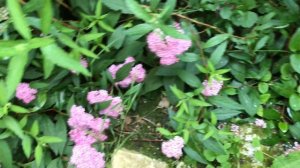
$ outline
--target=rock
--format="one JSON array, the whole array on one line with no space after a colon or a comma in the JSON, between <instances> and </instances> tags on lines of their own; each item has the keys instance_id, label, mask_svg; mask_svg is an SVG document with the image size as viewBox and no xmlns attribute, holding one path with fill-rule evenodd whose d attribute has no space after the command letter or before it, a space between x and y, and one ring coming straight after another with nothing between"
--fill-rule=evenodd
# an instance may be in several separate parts
<instances>
[{"instance_id":1,"label":"rock","mask_svg":"<svg viewBox=\"0 0 300 168\"><path fill-rule=\"evenodd\" d=\"M120 149L114 153L112 157L112 168L168 168L168 167L167 163L154 159L139 153L138 152L125 149Z\"/></svg>"}]
</instances>

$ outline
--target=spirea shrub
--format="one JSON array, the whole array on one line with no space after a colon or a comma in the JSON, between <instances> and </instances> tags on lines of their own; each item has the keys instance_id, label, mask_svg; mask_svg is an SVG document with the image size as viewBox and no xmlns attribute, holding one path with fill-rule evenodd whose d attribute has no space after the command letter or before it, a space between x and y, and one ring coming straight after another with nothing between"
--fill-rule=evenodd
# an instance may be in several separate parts
<instances>
[{"instance_id":1,"label":"spirea shrub","mask_svg":"<svg viewBox=\"0 0 300 168\"><path fill-rule=\"evenodd\" d=\"M19 167L56 167L99 168L110 167L114 151L122 147L133 147L137 149L144 145L148 151L140 151L154 158L164 160L172 167L179 163L193 168L232 167L294 167L299 163L300 117L300 89L299 85L300 73L300 3L296 0L271 1L263 0L249 0L245 1L229 0L224 1L200 0L91 0L87 1L77 0L64 1L44 0L7 0L0 3L0 167L8 168Z\"/></svg>"}]
</instances>

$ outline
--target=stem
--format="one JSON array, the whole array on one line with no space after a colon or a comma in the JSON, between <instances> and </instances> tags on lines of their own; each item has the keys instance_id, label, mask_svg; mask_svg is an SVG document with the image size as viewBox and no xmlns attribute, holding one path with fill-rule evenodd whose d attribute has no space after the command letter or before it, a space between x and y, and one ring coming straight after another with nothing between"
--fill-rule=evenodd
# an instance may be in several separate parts
<instances>
[{"instance_id":1,"label":"stem","mask_svg":"<svg viewBox=\"0 0 300 168\"><path fill-rule=\"evenodd\" d=\"M223 31L219 28L215 26L202 22L196 20L180 14L178 13L173 13L173 15L174 15L181 18L189 21L201 26L207 27L216 31L220 33L224 34L227 33ZM245 40L248 38L235 35L231 35L236 38L238 38L244 40Z\"/></svg>"}]
</instances>

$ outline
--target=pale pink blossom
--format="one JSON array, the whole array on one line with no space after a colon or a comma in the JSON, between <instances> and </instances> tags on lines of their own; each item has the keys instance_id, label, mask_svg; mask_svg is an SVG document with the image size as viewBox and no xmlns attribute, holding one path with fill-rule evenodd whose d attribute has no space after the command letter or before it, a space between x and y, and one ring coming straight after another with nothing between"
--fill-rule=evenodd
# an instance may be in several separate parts
<instances>
[{"instance_id":1,"label":"pale pink blossom","mask_svg":"<svg viewBox=\"0 0 300 168\"><path fill-rule=\"evenodd\" d=\"M79 129L80 128L76 128L74 129L73 129L69 132L70 140L74 142L77 145L91 145L97 141L96 138L88 134L87 130Z\"/></svg>"},{"instance_id":2,"label":"pale pink blossom","mask_svg":"<svg viewBox=\"0 0 300 168\"><path fill-rule=\"evenodd\" d=\"M182 153L183 155L182 149L184 146L184 141L182 137L176 136L174 138L169 140L169 141L162 142L162 148L161 146L162 152L162 153L168 157L169 158L175 157L173 158L178 159L182 156Z\"/></svg>"},{"instance_id":3,"label":"pale pink blossom","mask_svg":"<svg viewBox=\"0 0 300 168\"><path fill-rule=\"evenodd\" d=\"M160 64L163 65L170 65L174 64L180 60L176 57L182 54L190 48L192 44L191 40L181 39L177 39L170 36L165 36L160 29L156 29L147 36L147 43L150 50L151 51L156 54L156 56L160 58ZM180 33L184 33L184 32L181 28L179 23L175 23L174 26Z\"/></svg>"},{"instance_id":4,"label":"pale pink blossom","mask_svg":"<svg viewBox=\"0 0 300 168\"><path fill-rule=\"evenodd\" d=\"M99 152L94 148L88 145L76 145L73 147L72 154L72 155L69 162L77 168L103 168L105 167L105 163L104 154L100 152Z\"/></svg>"},{"instance_id":5,"label":"pale pink blossom","mask_svg":"<svg viewBox=\"0 0 300 168\"><path fill-rule=\"evenodd\" d=\"M129 75L132 80L135 81L139 83L143 81L144 81L146 75L146 71L143 67L142 64L137 64L139 65L134 66L130 72L130 75Z\"/></svg>"},{"instance_id":6,"label":"pale pink blossom","mask_svg":"<svg viewBox=\"0 0 300 168\"><path fill-rule=\"evenodd\" d=\"M142 82L145 78L146 74L146 70L143 68L142 64L137 64L139 65L133 66L131 70L127 77L126 77L122 80L115 83L115 85L119 85L120 87L125 88L129 86L133 83L137 82L138 83ZM121 68L125 65L129 63L131 63L135 61L136 60L132 57L128 57L124 62L124 63L116 65L115 64L111 65L108 69L108 71L111 75L113 79L116 79L116 74L120 69Z\"/></svg>"},{"instance_id":7,"label":"pale pink blossom","mask_svg":"<svg viewBox=\"0 0 300 168\"><path fill-rule=\"evenodd\" d=\"M87 99L90 105L91 104L100 103L111 99L112 98L108 93L106 90L94 90L96 91L92 91L88 92Z\"/></svg>"},{"instance_id":8,"label":"pale pink blossom","mask_svg":"<svg viewBox=\"0 0 300 168\"><path fill-rule=\"evenodd\" d=\"M92 144L98 140L102 141L106 136L102 133L109 127L110 123L110 119L95 118L90 114L86 113L84 108L80 106L73 105L70 111L70 117L68 121L69 127L70 125L72 129L69 133L71 139L76 145L79 144L87 144L91 145Z\"/></svg>"},{"instance_id":9,"label":"pale pink blossom","mask_svg":"<svg viewBox=\"0 0 300 168\"><path fill-rule=\"evenodd\" d=\"M37 89L34 89L30 87L28 83L20 83L16 89L16 98L18 98L18 99L23 101L26 105L27 104L34 100L35 98L36 100Z\"/></svg>"},{"instance_id":10,"label":"pale pink blossom","mask_svg":"<svg viewBox=\"0 0 300 168\"><path fill-rule=\"evenodd\" d=\"M115 118L117 118L123 110L124 109L122 103L122 99L119 97L114 97L111 102L109 106L106 108L100 111L100 114L105 114L103 115L109 116Z\"/></svg>"},{"instance_id":11,"label":"pale pink blossom","mask_svg":"<svg viewBox=\"0 0 300 168\"><path fill-rule=\"evenodd\" d=\"M223 85L223 81L220 81L213 79L209 81L206 80L202 83L204 87L204 91L203 89L202 94L205 96L214 96L218 95L218 94L220 91Z\"/></svg>"},{"instance_id":12,"label":"pale pink blossom","mask_svg":"<svg viewBox=\"0 0 300 168\"><path fill-rule=\"evenodd\" d=\"M78 106L74 105L71 108L70 113L70 117L68 121L68 124L73 128L80 128L84 129L89 128L90 122L95 118L90 114L85 112L85 110L82 106Z\"/></svg>"},{"instance_id":13,"label":"pale pink blossom","mask_svg":"<svg viewBox=\"0 0 300 168\"><path fill-rule=\"evenodd\" d=\"M263 128L267 128L265 127L267 126L265 121L261 119L256 119L254 124L259 127Z\"/></svg>"}]
</instances>

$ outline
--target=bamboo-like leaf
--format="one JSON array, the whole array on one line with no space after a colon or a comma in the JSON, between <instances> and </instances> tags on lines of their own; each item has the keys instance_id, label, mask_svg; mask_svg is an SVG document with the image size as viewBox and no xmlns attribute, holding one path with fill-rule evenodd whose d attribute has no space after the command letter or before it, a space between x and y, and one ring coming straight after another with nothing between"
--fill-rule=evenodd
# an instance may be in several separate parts
<instances>
[{"instance_id":1,"label":"bamboo-like leaf","mask_svg":"<svg viewBox=\"0 0 300 168\"><path fill-rule=\"evenodd\" d=\"M82 66L79 62L71 58L65 51L55 44L52 44L45 47L42 47L41 50L45 58L55 64L59 66L67 69L74 70L77 72L79 72L87 76L90 76L90 74L87 69Z\"/></svg>"},{"instance_id":2,"label":"bamboo-like leaf","mask_svg":"<svg viewBox=\"0 0 300 168\"><path fill-rule=\"evenodd\" d=\"M12 19L13 24L16 30L26 39L30 39L31 37L31 32L27 22L22 11L21 6L18 0L6 0L6 4L9 11L10 15Z\"/></svg>"},{"instance_id":3,"label":"bamboo-like leaf","mask_svg":"<svg viewBox=\"0 0 300 168\"><path fill-rule=\"evenodd\" d=\"M14 93L16 89L16 88L21 81L22 77L24 73L25 67L27 63L28 59L27 52L24 48L23 52L21 51L18 52L19 54L13 57L12 58L9 63L8 68L8 73L6 78L7 98L10 99Z\"/></svg>"},{"instance_id":4,"label":"bamboo-like leaf","mask_svg":"<svg viewBox=\"0 0 300 168\"><path fill-rule=\"evenodd\" d=\"M39 13L41 20L41 29L44 34L48 34L50 30L51 26L52 16L53 18L52 4L52 0L44 0L43 5L39 12Z\"/></svg>"}]
</instances>

